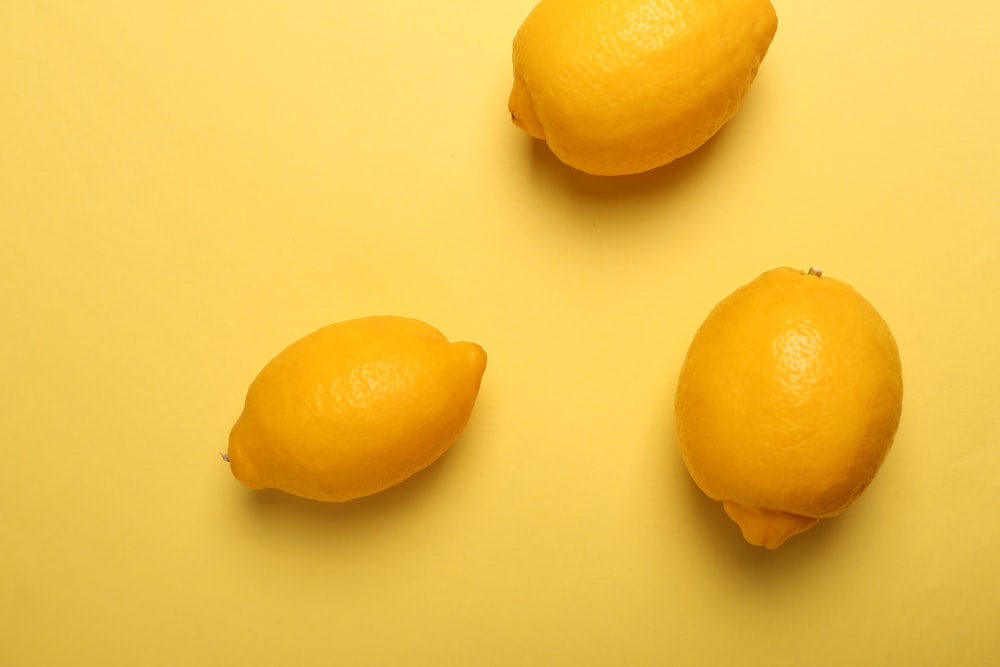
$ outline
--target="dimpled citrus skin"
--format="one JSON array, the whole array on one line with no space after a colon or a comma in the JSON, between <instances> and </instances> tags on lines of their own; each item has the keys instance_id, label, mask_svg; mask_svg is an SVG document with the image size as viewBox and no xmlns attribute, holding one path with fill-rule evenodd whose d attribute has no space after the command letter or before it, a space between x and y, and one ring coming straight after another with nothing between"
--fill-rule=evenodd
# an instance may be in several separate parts
<instances>
[{"instance_id":1,"label":"dimpled citrus skin","mask_svg":"<svg viewBox=\"0 0 1000 667\"><path fill-rule=\"evenodd\" d=\"M738 523L747 542L775 549L790 536L812 527L818 520L839 515L871 482L893 442L902 410L902 373L897 345L887 325L871 304L846 283L810 272L781 268L766 272L716 305L695 335L680 373L675 404L680 453L695 483L711 498L722 501L727 514Z\"/></svg>"},{"instance_id":2,"label":"dimpled citrus skin","mask_svg":"<svg viewBox=\"0 0 1000 667\"><path fill-rule=\"evenodd\" d=\"M391 316L377 316L345 321L322 328L288 346L264 367L249 388L243 411L230 433L228 457L234 477L252 489L275 488L301 497L323 501L345 501L375 493L398 483L435 461L453 444L469 420L486 366L486 354L479 345L468 342L450 343L438 330L416 319Z\"/></svg>"},{"instance_id":3,"label":"dimpled citrus skin","mask_svg":"<svg viewBox=\"0 0 1000 667\"><path fill-rule=\"evenodd\" d=\"M545 140L555 155L566 164L594 175L620 175L641 172L664 165L699 148L738 111L777 29L777 16L768 0L541 0L520 26L513 43L514 81L508 105L514 123L536 138Z\"/></svg>"}]
</instances>

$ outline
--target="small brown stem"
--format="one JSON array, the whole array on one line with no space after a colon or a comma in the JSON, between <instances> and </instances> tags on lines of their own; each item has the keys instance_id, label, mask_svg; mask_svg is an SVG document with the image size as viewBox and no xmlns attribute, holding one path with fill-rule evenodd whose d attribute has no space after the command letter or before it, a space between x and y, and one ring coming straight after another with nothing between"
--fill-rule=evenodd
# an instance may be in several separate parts
<instances>
[{"instance_id":1,"label":"small brown stem","mask_svg":"<svg viewBox=\"0 0 1000 667\"><path fill-rule=\"evenodd\" d=\"M808 271L808 275L813 275L817 277L822 277L822 269L816 266L811 266Z\"/></svg>"}]
</instances>

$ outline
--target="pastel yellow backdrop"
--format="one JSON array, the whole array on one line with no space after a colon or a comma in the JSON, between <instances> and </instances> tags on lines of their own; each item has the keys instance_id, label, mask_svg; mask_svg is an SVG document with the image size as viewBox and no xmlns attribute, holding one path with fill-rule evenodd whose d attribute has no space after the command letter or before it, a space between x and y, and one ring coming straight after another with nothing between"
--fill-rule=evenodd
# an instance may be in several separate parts
<instances>
[{"instance_id":1,"label":"pastel yellow backdrop","mask_svg":"<svg viewBox=\"0 0 1000 667\"><path fill-rule=\"evenodd\" d=\"M5 0L0 5L0 310L4 317L0 393L0 535L0 663L7 665L988 665L1000 651L998 388L1000 306L998 10L993 2L775 1L779 30L742 111L704 149L661 170L622 179L594 179L566 168L509 122L510 42L533 2L164 2ZM906 386L902 427L875 483L848 512L771 552L745 545L735 525L691 484L674 449L672 402L677 372L694 330L716 301L768 268L815 265L852 284L876 305L899 338ZM219 456L251 378L280 347L326 323L381 312L413 316L487 348L489 362L477 408L460 442L432 468L384 494L339 506L242 489Z\"/></svg>"}]
</instances>

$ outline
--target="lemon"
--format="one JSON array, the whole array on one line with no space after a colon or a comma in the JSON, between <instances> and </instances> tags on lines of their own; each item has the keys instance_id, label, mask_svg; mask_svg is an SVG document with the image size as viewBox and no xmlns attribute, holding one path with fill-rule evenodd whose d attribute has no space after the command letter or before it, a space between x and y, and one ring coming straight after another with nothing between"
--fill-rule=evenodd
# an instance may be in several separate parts
<instances>
[{"instance_id":1,"label":"lemon","mask_svg":"<svg viewBox=\"0 0 1000 667\"><path fill-rule=\"evenodd\" d=\"M739 525L747 542L775 549L789 537L845 510L873 479L892 444L901 416L903 383L898 347L889 327L872 305L850 286L813 269L809 272L779 267L736 290L714 308L695 334L680 373L675 404L679 451L694 481L708 497L722 501L727 514Z\"/></svg>"},{"instance_id":2,"label":"lemon","mask_svg":"<svg viewBox=\"0 0 1000 667\"><path fill-rule=\"evenodd\" d=\"M620 175L640 172L664 165L699 148L738 111L777 29L777 16L768 0L541 0L520 26L513 43L514 80L508 104L514 123L536 138L545 140L555 155L568 165L595 175Z\"/></svg>"},{"instance_id":3,"label":"lemon","mask_svg":"<svg viewBox=\"0 0 1000 667\"><path fill-rule=\"evenodd\" d=\"M402 481L434 462L452 445L465 428L475 404L486 363L486 354L479 345L469 342L450 343L438 330L419 320L391 315L350 320L326 326L291 344L269 362L250 385L243 410L231 431L227 456L234 477L251 489L275 488L301 497L323 501L345 501L379 492Z\"/></svg>"}]
</instances>

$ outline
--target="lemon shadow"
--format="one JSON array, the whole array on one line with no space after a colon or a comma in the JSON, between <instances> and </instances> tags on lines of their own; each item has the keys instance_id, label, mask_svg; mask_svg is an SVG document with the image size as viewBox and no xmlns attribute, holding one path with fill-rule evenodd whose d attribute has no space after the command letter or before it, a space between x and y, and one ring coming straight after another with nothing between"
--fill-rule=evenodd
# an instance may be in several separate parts
<instances>
[{"instance_id":1,"label":"lemon shadow","mask_svg":"<svg viewBox=\"0 0 1000 667\"><path fill-rule=\"evenodd\" d=\"M681 464L688 501L685 508L696 517L696 522L705 529L700 532L699 541L721 564L731 568L744 570L755 575L779 575L783 572L791 573L797 566L822 557L825 561L824 553L832 548L843 525L843 517L821 521L806 532L791 537L777 549L769 549L751 544L745 541L737 524L728 517L721 503L706 496L691 479Z\"/></svg>"},{"instance_id":2,"label":"lemon shadow","mask_svg":"<svg viewBox=\"0 0 1000 667\"><path fill-rule=\"evenodd\" d=\"M414 516L430 503L436 495L435 489L441 487L448 475L458 474L463 448L475 446L474 439L464 433L453 446L434 462L396 485L370 495L343 502L325 502L298 497L275 489L245 490L244 506L259 528L280 532L293 526L315 528L360 538L365 534L383 531L388 524L406 520L407 515Z\"/></svg>"},{"instance_id":3,"label":"lemon shadow","mask_svg":"<svg viewBox=\"0 0 1000 667\"><path fill-rule=\"evenodd\" d=\"M534 139L525 134L522 138L525 147L526 159L530 164L532 177L541 187L565 193L591 203L610 202L662 197L684 190L700 180L718 156L716 154L725 152L726 137L732 133L730 126L735 124L735 117L696 150L665 165L642 173L614 176L597 176L579 170L560 161L543 140Z\"/></svg>"},{"instance_id":4,"label":"lemon shadow","mask_svg":"<svg viewBox=\"0 0 1000 667\"><path fill-rule=\"evenodd\" d=\"M328 535L332 539L363 541L367 538L383 539L386 530L400 529L402 524L415 521L431 507L437 507L436 499L448 492L448 476L463 474L463 468L475 463L469 460L477 456L476 448L489 440L484 436L490 429L492 411L490 407L491 398L488 392L480 392L473 412L463 431L449 449L435 461L394 486L364 497L342 502L325 502L298 497L275 489L254 490L240 489L244 494L242 503L252 523L263 532L280 535L305 530Z\"/></svg>"},{"instance_id":5,"label":"lemon shadow","mask_svg":"<svg viewBox=\"0 0 1000 667\"><path fill-rule=\"evenodd\" d=\"M747 579L769 585L778 584L782 579L793 580L802 573L823 567L837 547L837 543L843 536L849 520L847 514L831 519L822 520L807 531L793 536L775 550L749 544L743 537L738 525L728 517L721 502L711 499L694 483L679 454L670 457L669 482L680 486L685 490L678 494L682 503L673 510L687 513L694 518L691 523L699 527L690 543L725 571L751 575ZM671 434L668 446L677 451L676 435Z\"/></svg>"}]
</instances>

